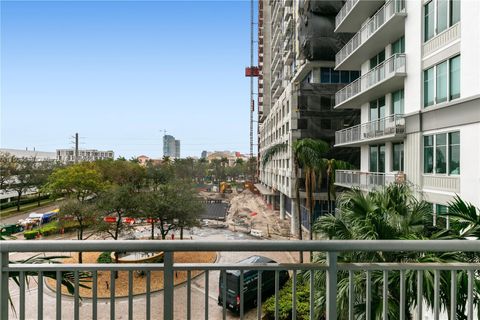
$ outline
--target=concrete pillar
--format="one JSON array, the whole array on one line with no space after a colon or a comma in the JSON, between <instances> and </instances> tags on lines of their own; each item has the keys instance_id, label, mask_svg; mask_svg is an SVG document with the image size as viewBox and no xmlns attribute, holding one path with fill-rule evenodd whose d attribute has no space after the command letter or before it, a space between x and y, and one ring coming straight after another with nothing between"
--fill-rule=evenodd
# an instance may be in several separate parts
<instances>
[{"instance_id":1,"label":"concrete pillar","mask_svg":"<svg viewBox=\"0 0 480 320\"><path fill-rule=\"evenodd\" d=\"M291 214L291 234L293 235L297 235L298 233L298 223L297 204L297 199L292 199Z\"/></svg>"},{"instance_id":2,"label":"concrete pillar","mask_svg":"<svg viewBox=\"0 0 480 320\"><path fill-rule=\"evenodd\" d=\"M285 195L282 193L280 193L280 219L283 220L285 219Z\"/></svg>"}]
</instances>

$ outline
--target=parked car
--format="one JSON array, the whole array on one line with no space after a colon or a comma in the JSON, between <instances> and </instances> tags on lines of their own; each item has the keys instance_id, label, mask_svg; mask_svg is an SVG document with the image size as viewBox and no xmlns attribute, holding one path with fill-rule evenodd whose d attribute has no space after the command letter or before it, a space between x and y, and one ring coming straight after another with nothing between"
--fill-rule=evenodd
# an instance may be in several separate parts
<instances>
[{"instance_id":1,"label":"parked car","mask_svg":"<svg viewBox=\"0 0 480 320\"><path fill-rule=\"evenodd\" d=\"M0 235L7 236L9 236L16 233L21 232L24 230L23 226L22 226L18 224L10 224L6 225L0 226Z\"/></svg>"},{"instance_id":2,"label":"parked car","mask_svg":"<svg viewBox=\"0 0 480 320\"><path fill-rule=\"evenodd\" d=\"M240 270L226 270L226 290L226 304L227 308L237 313L240 311ZM256 270L246 270L244 273L244 285L243 292L244 306L245 310L257 305L258 271ZM267 298L275 293L275 271L271 270L262 270L262 300ZM265 256L252 256L238 262L243 264L250 263L275 263L277 262ZM223 285L223 274L221 271L219 278L219 289L218 304L223 306L223 294L224 290ZM279 273L279 290L289 279L289 273L285 270L281 270Z\"/></svg>"}]
</instances>

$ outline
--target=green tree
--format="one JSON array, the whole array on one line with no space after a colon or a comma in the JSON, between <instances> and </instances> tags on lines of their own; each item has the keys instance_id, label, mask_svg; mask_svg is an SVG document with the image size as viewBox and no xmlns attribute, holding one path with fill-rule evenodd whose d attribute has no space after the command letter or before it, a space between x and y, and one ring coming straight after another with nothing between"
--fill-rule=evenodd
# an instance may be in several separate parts
<instances>
[{"instance_id":1,"label":"green tree","mask_svg":"<svg viewBox=\"0 0 480 320\"><path fill-rule=\"evenodd\" d=\"M146 168L146 177L147 183L155 192L161 184L165 184L173 180L174 174L173 167L169 165L163 164L157 164L152 162L148 162Z\"/></svg>"},{"instance_id":2,"label":"green tree","mask_svg":"<svg viewBox=\"0 0 480 320\"><path fill-rule=\"evenodd\" d=\"M84 235L85 229L95 223L95 221L97 214L96 209L93 204L82 203L76 199L69 199L61 204L59 212L59 223L62 228L66 221L74 220L78 223L77 234L77 240L85 240ZM82 263L82 252L78 252L78 259L79 263Z\"/></svg>"},{"instance_id":3,"label":"green tree","mask_svg":"<svg viewBox=\"0 0 480 320\"><path fill-rule=\"evenodd\" d=\"M35 157L29 158L23 157L21 158L15 158L13 164L11 175L11 181L9 184L9 190L15 191L17 194L17 211L20 211L20 201L23 194L28 191L33 191L35 182L35 176L34 174L37 161Z\"/></svg>"},{"instance_id":4,"label":"green tree","mask_svg":"<svg viewBox=\"0 0 480 320\"><path fill-rule=\"evenodd\" d=\"M40 201L42 193L43 193L44 187L48 181L49 176L52 174L53 170L59 166L58 162L51 160L45 160L38 162L33 171L32 182L37 191L37 205L40 206Z\"/></svg>"},{"instance_id":5,"label":"green tree","mask_svg":"<svg viewBox=\"0 0 480 320\"><path fill-rule=\"evenodd\" d=\"M105 189L106 185L103 180L101 175L93 163L83 162L81 163L72 165L54 170L52 174L48 178L44 190L50 193L54 196L65 195L68 197L73 197L82 202L98 195L101 191Z\"/></svg>"},{"instance_id":6,"label":"green tree","mask_svg":"<svg viewBox=\"0 0 480 320\"><path fill-rule=\"evenodd\" d=\"M142 210L144 217L150 219L151 223L153 237L155 225L159 228L162 239L165 239L169 232L178 228L181 228L181 239L183 236L183 228L193 226L197 224L198 215L202 212L203 208L193 189L190 184L179 182L162 185L157 191L145 194L142 204Z\"/></svg>"},{"instance_id":7,"label":"green tree","mask_svg":"<svg viewBox=\"0 0 480 320\"><path fill-rule=\"evenodd\" d=\"M140 193L129 185L116 185L101 193L96 202L96 206L99 212L97 219L96 227L98 231L105 233L115 240L118 240L121 233L131 229L131 225L124 223L124 218L129 217L134 217L138 215L142 198ZM108 217L115 217L116 221L112 223L104 220Z\"/></svg>"},{"instance_id":8,"label":"green tree","mask_svg":"<svg viewBox=\"0 0 480 320\"><path fill-rule=\"evenodd\" d=\"M109 159L107 160L99 160L94 163L94 165L98 172L100 172L103 180L109 184L118 185L128 185L137 190L140 190L145 184L146 173L146 169L138 164L133 162L127 161L113 160Z\"/></svg>"},{"instance_id":9,"label":"green tree","mask_svg":"<svg viewBox=\"0 0 480 320\"><path fill-rule=\"evenodd\" d=\"M13 172L15 168L16 157L7 153L2 153L4 152L0 153L0 191L8 192L10 184L12 181L13 176Z\"/></svg>"},{"instance_id":10,"label":"green tree","mask_svg":"<svg viewBox=\"0 0 480 320\"><path fill-rule=\"evenodd\" d=\"M393 184L382 190L373 191L366 194L359 190L353 190L343 193L338 201L338 211L336 215L329 215L319 218L314 227L316 232L330 239L341 240L426 239L466 239L465 235L472 235L466 230L475 230L476 219L473 214L473 206L465 204L458 199L450 205L452 223L449 231L433 225L431 206L423 201L418 201L406 185ZM417 262L421 263L478 262L478 255L461 252L448 252L444 253L426 252L422 253L400 252L341 252L338 257L338 261L347 263L360 262L391 262L396 263ZM398 319L400 305L399 284L400 272L391 271L388 279L389 319ZM339 318L348 318L349 289L348 272L339 271L338 276L338 294L337 298ZM382 298L383 273L375 271L372 274L372 302L373 318L380 319L382 315ZM467 291L467 272L458 270L457 319L465 319ZM407 307L405 311L408 319L412 317L410 307L417 306L416 271L406 271L406 295ZM354 273L354 291L355 311L365 310L365 273ZM317 288L316 303L317 316L322 318L324 307L325 273L318 272L315 279ZM450 312L450 272L441 272L440 292L446 293L440 296L441 307ZM433 293L433 271L425 269L423 298L429 307L433 307L434 300ZM479 304L480 281L476 278L475 286L477 292L474 296L475 305ZM325 255L319 254L314 261L320 263L325 262ZM478 216L478 209L474 212ZM359 314L364 318L366 314Z\"/></svg>"}]
</instances>

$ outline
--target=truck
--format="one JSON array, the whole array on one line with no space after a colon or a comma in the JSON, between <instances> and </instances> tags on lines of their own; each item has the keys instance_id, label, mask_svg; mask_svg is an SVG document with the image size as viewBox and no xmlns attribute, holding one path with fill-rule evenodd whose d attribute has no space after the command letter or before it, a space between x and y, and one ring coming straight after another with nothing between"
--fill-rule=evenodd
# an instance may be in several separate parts
<instances>
[{"instance_id":1,"label":"truck","mask_svg":"<svg viewBox=\"0 0 480 320\"><path fill-rule=\"evenodd\" d=\"M236 313L240 313L240 270L228 270L225 272L226 276L226 307ZM245 309L253 307L257 305L258 274L259 270L245 270L243 276L244 280L243 295L244 302L243 304ZM275 293L275 271L271 270L262 270L262 299L265 299ZM239 264L254 263L275 263L277 262L267 257L254 255L238 262ZM224 286L223 281L223 274L221 271L219 278L219 286L218 305L223 305ZM282 269L279 273L279 289L283 287L290 277L288 271Z\"/></svg>"},{"instance_id":2,"label":"truck","mask_svg":"<svg viewBox=\"0 0 480 320\"><path fill-rule=\"evenodd\" d=\"M219 189L220 193L232 193L232 188L230 184L231 183L224 182L220 182L220 186Z\"/></svg>"}]
</instances>

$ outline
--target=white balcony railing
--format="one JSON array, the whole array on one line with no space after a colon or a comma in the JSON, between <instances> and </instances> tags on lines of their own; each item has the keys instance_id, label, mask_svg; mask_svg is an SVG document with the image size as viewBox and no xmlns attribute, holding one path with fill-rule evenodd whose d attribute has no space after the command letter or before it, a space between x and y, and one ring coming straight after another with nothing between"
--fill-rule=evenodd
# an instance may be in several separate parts
<instances>
[{"instance_id":1,"label":"white balcony railing","mask_svg":"<svg viewBox=\"0 0 480 320\"><path fill-rule=\"evenodd\" d=\"M81 241L63 240L39 241L1 241L0 250L0 319L116 319L122 317L126 319L227 319L227 308L237 309L240 318L262 318L262 302L267 292L274 294L275 319L279 316L279 292L282 285L291 281L292 300L291 304L294 320L297 303L297 281L304 276L309 294L309 319L336 320L339 308L348 308L350 319L373 318L374 307L382 308L383 320L392 317L406 319L406 309L421 311L418 319L422 318L422 297L430 294L435 302L431 314L437 320L444 310L439 297L453 297L449 301L449 319L472 319L477 316L479 290L477 286L480 263L402 262L387 261L340 263L337 257L340 252L355 252L359 253L376 252L380 255L390 252L409 252L416 255L428 252L470 252L476 255L480 252L479 240L417 240L333 241L329 240L299 241L292 240L180 241L167 240L137 241ZM174 263L174 253L185 252L216 252L221 255L227 253L253 252L263 255L267 253L309 251L325 253L325 263ZM164 252L163 263L114 263L104 264L54 263L36 264L28 261L20 264L10 261L15 254L40 253L47 256L53 256L59 253L96 252L114 252L120 250L130 252ZM115 272L128 273L127 296L118 300L115 294ZM99 301L96 294L104 284L98 275L102 273L110 272L110 298ZM340 276L342 281L347 281L349 290L347 304L338 304ZM67 275L72 282L73 295L65 297L62 291L62 274ZM80 295L82 285L87 285L92 292L92 299L83 299ZM146 293L134 295L133 285L139 282L139 274ZM321 285L324 289L324 306L320 306L315 296ZM176 273L186 275L186 285L175 286ZM152 295L153 281L163 282L163 291ZM458 307L457 298L466 295L464 312ZM256 309L247 314L247 305L254 298L256 302ZM53 278L53 289L44 284L46 276ZM398 292L391 292L394 277L398 283ZM467 284L464 291L456 291L462 282ZM238 275L233 279L226 276L233 271ZM409 299L415 294L421 298L416 301ZM194 272L202 272L193 280ZM391 300L393 294L398 298L397 302ZM424 277L431 285L424 286ZM418 282L407 281L413 276ZM19 280L17 287L12 276ZM391 309L392 302L398 308ZM271 288L265 289L267 281ZM380 278L371 276L380 273ZM11 309L10 300L15 309Z\"/></svg>"},{"instance_id":2,"label":"white balcony railing","mask_svg":"<svg viewBox=\"0 0 480 320\"><path fill-rule=\"evenodd\" d=\"M335 103L338 105L350 99L375 86L381 82L396 75L398 73L405 73L406 67L405 68L406 58L405 54L395 54L354 81L337 92L335 96Z\"/></svg>"},{"instance_id":3,"label":"white balcony railing","mask_svg":"<svg viewBox=\"0 0 480 320\"><path fill-rule=\"evenodd\" d=\"M387 2L380 8L374 16L370 18L367 22L350 40L336 55L336 65L339 65L358 48L362 45L397 13L405 12L405 0L391 0Z\"/></svg>"},{"instance_id":4,"label":"white balcony railing","mask_svg":"<svg viewBox=\"0 0 480 320\"><path fill-rule=\"evenodd\" d=\"M382 188L392 183L396 182L403 183L405 180L405 173L396 173L370 172L363 172L355 170L336 170L335 177L335 184L340 186L352 188L357 188L368 191L373 189Z\"/></svg>"},{"instance_id":5,"label":"white balcony railing","mask_svg":"<svg viewBox=\"0 0 480 320\"><path fill-rule=\"evenodd\" d=\"M340 24L350 12L351 10L360 0L347 0L344 5L339 12L336 17L336 26L338 27Z\"/></svg>"},{"instance_id":6,"label":"white balcony railing","mask_svg":"<svg viewBox=\"0 0 480 320\"><path fill-rule=\"evenodd\" d=\"M403 115L394 114L383 118L364 123L335 132L335 144L337 145L355 143L366 140L368 141L379 138L383 138L387 136L394 136L398 134L405 134L405 120Z\"/></svg>"}]
</instances>

